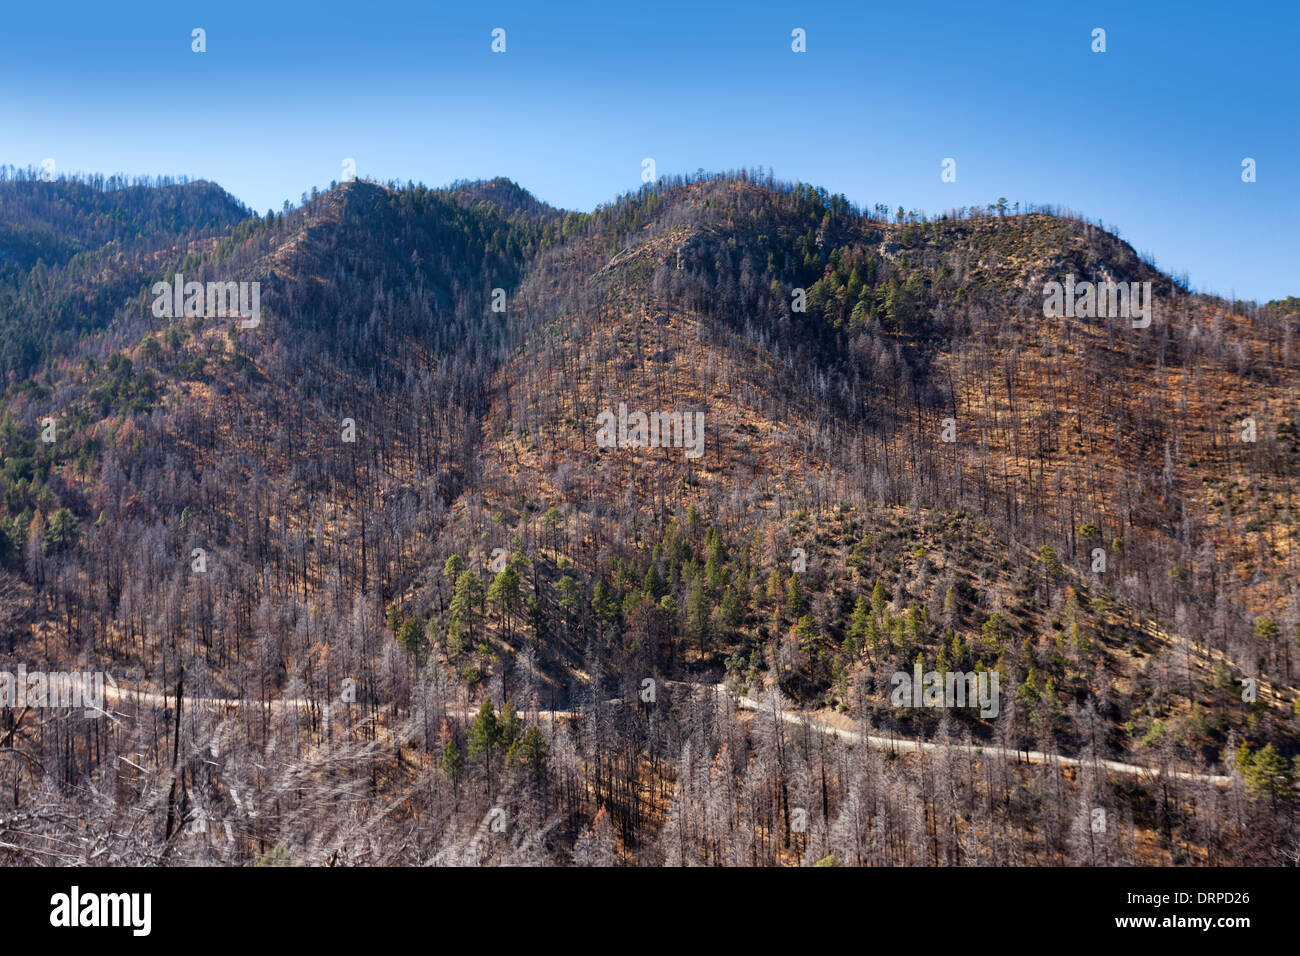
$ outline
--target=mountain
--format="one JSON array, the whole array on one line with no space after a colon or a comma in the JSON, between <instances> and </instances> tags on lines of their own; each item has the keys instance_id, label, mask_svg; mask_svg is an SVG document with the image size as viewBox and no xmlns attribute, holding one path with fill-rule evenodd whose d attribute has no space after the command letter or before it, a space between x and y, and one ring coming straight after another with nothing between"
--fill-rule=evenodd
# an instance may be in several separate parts
<instances>
[{"instance_id":1,"label":"mountain","mask_svg":"<svg viewBox=\"0 0 1300 956\"><path fill-rule=\"evenodd\" d=\"M2 733L59 779L54 793L32 767L9 766L17 805L52 803L97 831L124 805L145 813L149 832L112 839L112 858L205 861L780 863L1276 862L1294 855L1300 608L1296 577L1297 317L1286 301L1256 307L1191 292L1104 227L1055 211L993 205L928 219L749 173L661 181L587 213L554 209L503 178L431 188L349 181L282 213L254 216L213 185L0 181L0 357L5 363L0 670L107 670L119 687L114 721L0 711ZM257 282L260 314L158 315L153 284ZM898 690L900 677L930 672L999 681L995 707L935 706ZM1045 314L1051 283L1132 283L1131 315ZM14 862L30 862L54 831L1 835ZM220 838L174 839L196 811L232 825ZM628 448L642 412L675 440ZM905 756L882 751L871 735L939 744ZM513 822L502 832L482 824L498 808ZM116 797L87 800L112 780ZM1094 810L1114 822L1097 836Z\"/></svg>"},{"instance_id":2,"label":"mountain","mask_svg":"<svg viewBox=\"0 0 1300 956\"><path fill-rule=\"evenodd\" d=\"M215 185L204 181L177 183L167 180L126 185L124 181L60 179L50 182L0 169L0 358L0 369L10 383L32 374L54 355L74 346L81 336L106 329L123 302L162 261L229 229L248 215L247 209Z\"/></svg>"}]
</instances>

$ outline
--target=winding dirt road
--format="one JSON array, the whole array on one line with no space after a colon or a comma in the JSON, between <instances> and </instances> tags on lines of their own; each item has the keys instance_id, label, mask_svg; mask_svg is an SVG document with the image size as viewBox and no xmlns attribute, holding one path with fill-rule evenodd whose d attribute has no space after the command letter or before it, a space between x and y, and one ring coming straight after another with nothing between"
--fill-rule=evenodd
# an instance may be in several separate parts
<instances>
[{"instance_id":1,"label":"winding dirt road","mask_svg":"<svg viewBox=\"0 0 1300 956\"><path fill-rule=\"evenodd\" d=\"M1051 763L1061 766L1080 767L1085 763L1077 758L1047 754L1034 750L1014 750L995 745L940 744L908 738L864 735L860 732L838 728L798 711L780 711L776 716L785 723L801 725L806 721L814 729L831 738L841 738L854 743L865 743L874 748L899 752L935 752L946 749L964 751L973 756L986 754L1002 756L1034 764ZM1119 774L1155 779L1162 777L1161 769L1111 760L1097 760L1096 767ZM1230 776L1171 770L1163 773L1170 778L1191 781L1207 781L1221 787L1229 787L1233 784ZM742 696L736 699L740 708L753 711L766 710L754 699Z\"/></svg>"},{"instance_id":2,"label":"winding dirt road","mask_svg":"<svg viewBox=\"0 0 1300 956\"><path fill-rule=\"evenodd\" d=\"M1015 750L995 745L944 744L907 738L876 735L837 727L801 711L781 710L774 715L783 723L808 727L828 737L892 752L937 752L943 750L963 751L973 758L983 755L996 755L1033 764L1053 764L1065 767L1079 767L1085 764L1078 758L1048 754L1034 750ZM1174 770L1164 771L1156 768L1107 759L1096 761L1095 766L1111 773L1155 780L1163 775L1176 780L1208 782L1221 787L1232 787L1232 776ZM273 713L281 713L290 708L297 710L323 703L306 698L278 698L264 702L243 698L187 697L184 704L221 709L238 709L246 707L269 707ZM175 697L141 689L105 686L105 702L117 706L128 704L165 709L173 705ZM718 697L731 700L740 710L770 712L752 697L731 695L724 684L709 685L668 682L671 686L711 689ZM563 720L579 717L581 712L551 710L521 711L520 716L535 720ZM461 718L471 718L476 711L470 708L452 708L447 712ZM623 700L616 698L604 702L608 705L621 705Z\"/></svg>"}]
</instances>

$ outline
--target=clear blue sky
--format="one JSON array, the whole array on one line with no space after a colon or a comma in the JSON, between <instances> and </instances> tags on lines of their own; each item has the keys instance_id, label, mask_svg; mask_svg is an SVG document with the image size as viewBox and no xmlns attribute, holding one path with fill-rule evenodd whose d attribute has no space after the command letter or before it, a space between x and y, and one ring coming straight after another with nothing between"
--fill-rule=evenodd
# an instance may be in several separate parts
<instances>
[{"instance_id":1,"label":"clear blue sky","mask_svg":"<svg viewBox=\"0 0 1300 956\"><path fill-rule=\"evenodd\" d=\"M1300 292L1300 76L1296 52L1300 10L1294 1L1232 5L1186 2L852 2L840 4L575 3L301 2L71 2L7 4L0 29L0 163L28 166L52 156L60 171L172 174L212 179L261 212L342 177L342 160L354 157L361 177L428 183L506 175L557 207L588 209L640 185L641 159L653 156L659 173L765 166L782 178L822 185L867 207L879 202L930 211L998 199L1062 204L1109 224L1167 271L1188 273L1194 288L1261 300ZM507 30L507 53L489 52L493 27ZM190 52L193 27L207 29L207 53ZM957 182L940 183L940 162L957 159ZM1242 158L1256 159L1258 182L1241 182ZM1107 53L1090 52L1094 27L1106 29ZM795 26L807 31L807 53L790 51Z\"/></svg>"}]
</instances>

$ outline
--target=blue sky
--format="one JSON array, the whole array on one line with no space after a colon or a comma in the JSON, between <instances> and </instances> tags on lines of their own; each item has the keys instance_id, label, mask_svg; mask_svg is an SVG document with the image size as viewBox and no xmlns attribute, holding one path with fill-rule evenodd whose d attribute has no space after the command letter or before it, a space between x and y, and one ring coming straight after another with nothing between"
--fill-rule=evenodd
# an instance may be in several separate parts
<instances>
[{"instance_id":1,"label":"blue sky","mask_svg":"<svg viewBox=\"0 0 1300 956\"><path fill-rule=\"evenodd\" d=\"M1260 300L1300 293L1300 121L1300 78L1295 51L1300 6L1282 2L1232 6L1177 2L823 3L602 3L274 2L92 4L10 4L0 29L0 163L27 166L54 157L58 170L170 174L212 179L261 212L342 177L342 161L351 156L361 177L444 183L505 174L557 207L588 209L640 185L641 160L653 156L660 173L764 166L782 179L810 181L868 207L878 202L930 211L997 200L1060 204L1107 223L1168 272L1188 272L1193 288ZM207 53L190 52L193 27L207 30ZM490 52L492 28L506 29L507 53ZM941 160L957 160L957 182L940 182ZM1257 160L1257 182L1240 181L1245 156ZM793 28L806 30L807 53L791 52ZM1095 27L1106 29L1106 53L1090 51Z\"/></svg>"}]
</instances>

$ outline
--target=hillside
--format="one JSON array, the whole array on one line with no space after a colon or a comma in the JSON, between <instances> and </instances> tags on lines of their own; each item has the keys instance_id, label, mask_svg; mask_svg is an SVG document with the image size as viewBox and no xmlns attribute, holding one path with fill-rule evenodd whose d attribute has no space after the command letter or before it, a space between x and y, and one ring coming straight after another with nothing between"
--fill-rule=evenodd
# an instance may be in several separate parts
<instances>
[{"instance_id":1,"label":"hillside","mask_svg":"<svg viewBox=\"0 0 1300 956\"><path fill-rule=\"evenodd\" d=\"M124 318L124 305L165 260L181 257L205 238L227 231L248 215L248 211L219 187L207 182L140 181L131 185L120 179L86 181L60 178L47 183L28 173L0 168L0 317L0 371L11 384L35 373L49 361L79 347L83 337L104 331L115 320Z\"/></svg>"},{"instance_id":2,"label":"hillside","mask_svg":"<svg viewBox=\"0 0 1300 956\"><path fill-rule=\"evenodd\" d=\"M1251 308L1190 292L1102 227L1051 211L990 206L929 219L880 207L868 213L823 190L736 173L659 183L587 213L555 210L505 179L431 188L347 182L280 214L251 215L211 183L115 188L83 183L0 182L0 330L6 365L0 541L0 670L106 669L124 689L112 722L51 710L0 713L1 774L15 806L104 824L129 807L144 812L147 833L102 839L119 861L796 863L830 855L876 863L1275 862L1295 853L1300 619L1293 492L1300 467L1297 318L1286 302ZM259 282L261 322L247 328L227 314L156 318L149 288L179 272L196 281ZM1044 316L1044 285L1067 277L1152 284L1151 320ZM897 705L890 681L915 668L999 676L998 713ZM942 748L897 754L786 729L783 708L849 731L1080 757L1081 768ZM668 447L607 447L598 423L621 408L701 422L702 432ZM69 831L61 822L0 833L12 862L35 862ZM196 810L228 824L197 840L177 836ZM1133 778L1104 770L1102 759L1182 774ZM503 805L513 823L503 835L483 837L484 815ZM759 708L740 711L709 691L721 683ZM1102 838L1087 836L1095 807L1118 821Z\"/></svg>"}]
</instances>

